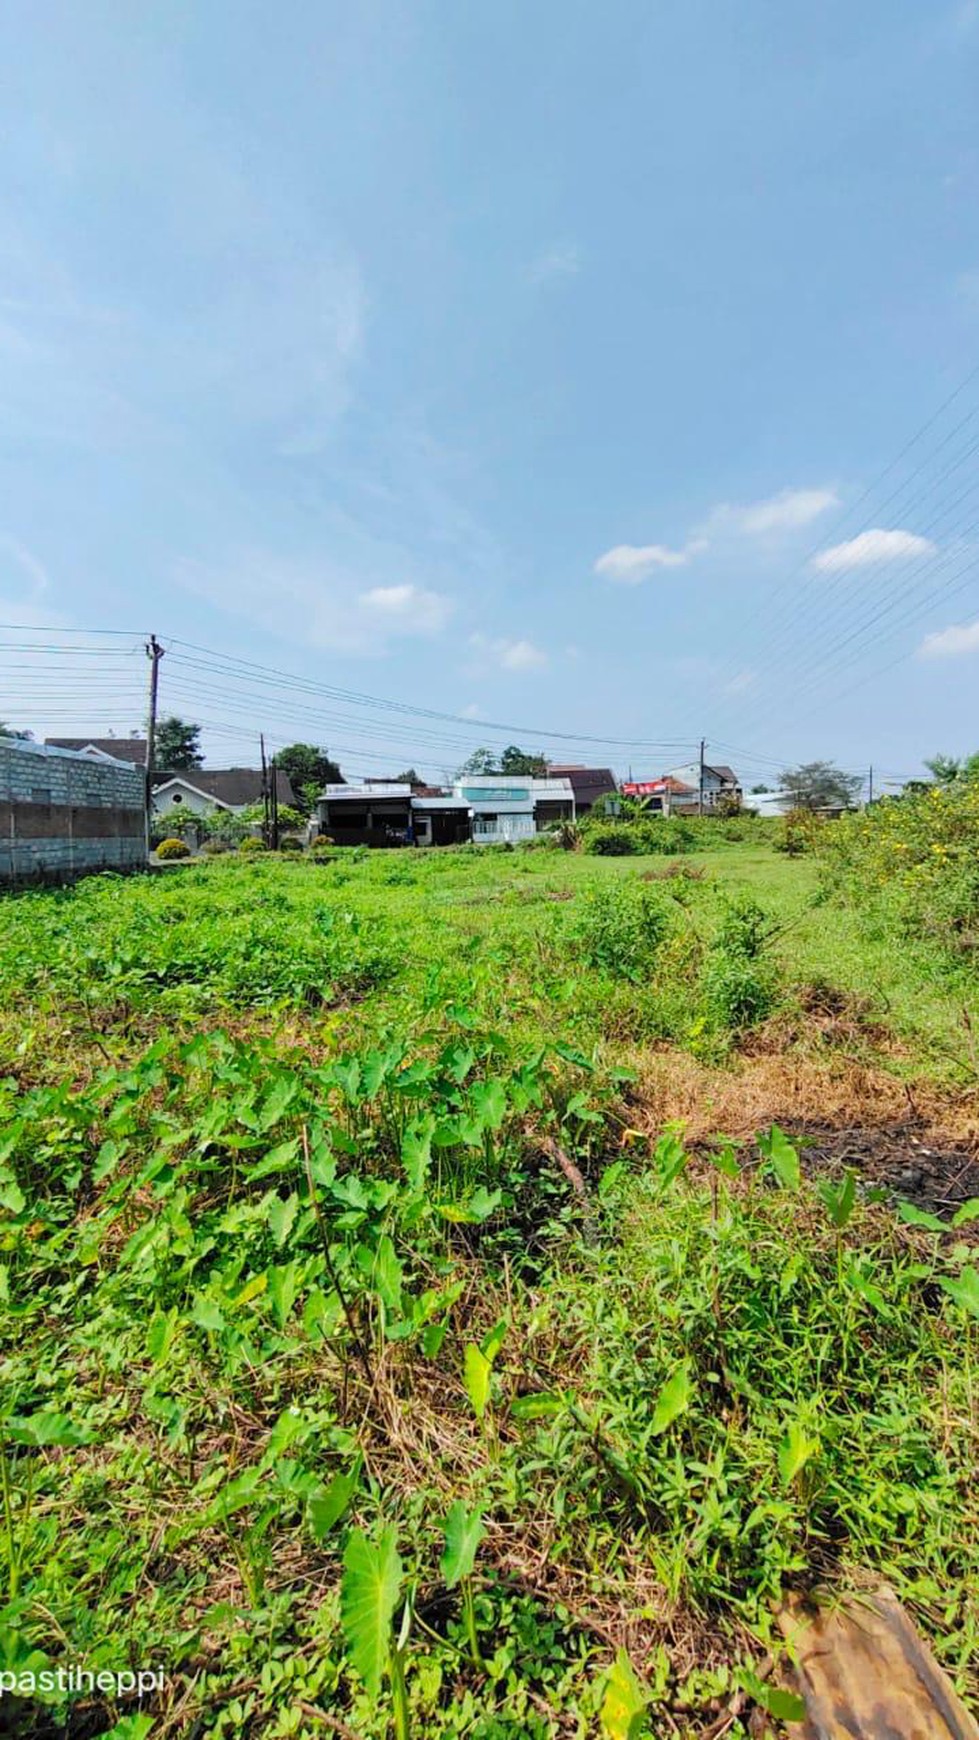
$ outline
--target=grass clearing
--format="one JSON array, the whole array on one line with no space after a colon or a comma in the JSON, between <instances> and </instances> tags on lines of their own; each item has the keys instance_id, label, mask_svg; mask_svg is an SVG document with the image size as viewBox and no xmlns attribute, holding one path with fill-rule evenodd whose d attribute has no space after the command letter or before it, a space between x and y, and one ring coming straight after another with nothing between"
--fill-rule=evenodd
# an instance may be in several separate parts
<instances>
[{"instance_id":1,"label":"grass clearing","mask_svg":"<svg viewBox=\"0 0 979 1740\"><path fill-rule=\"evenodd\" d=\"M164 1664L169 1681L140 1714L132 1701L44 1694L17 1707L24 1735L284 1735L617 1736L608 1686L627 1687L649 1732L707 1733L774 1639L772 1605L785 1587L848 1583L879 1569L911 1606L963 1693L975 1700L979 1528L973 1482L979 1303L972 1300L978 1209L967 1200L978 1080L966 1016L979 1015L972 966L902 937L886 910L827 892L817 864L751 840L676 859L471 850L214 861L5 899L0 937L0 1212L4 1484L2 1649L7 1670L71 1660L99 1670ZM789 1132L863 1127L948 1147L948 1178L902 1220L897 1185L847 1180L846 1148L800 1148Z\"/></svg>"}]
</instances>

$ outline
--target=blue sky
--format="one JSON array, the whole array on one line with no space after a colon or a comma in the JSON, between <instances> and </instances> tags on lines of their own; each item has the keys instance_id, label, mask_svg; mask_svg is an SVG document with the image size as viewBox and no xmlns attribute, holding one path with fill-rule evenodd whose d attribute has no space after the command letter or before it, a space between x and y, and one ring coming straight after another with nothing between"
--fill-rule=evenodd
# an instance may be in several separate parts
<instances>
[{"instance_id":1,"label":"blue sky","mask_svg":"<svg viewBox=\"0 0 979 1740\"><path fill-rule=\"evenodd\" d=\"M971 456L946 473L979 422L978 376L875 492L866 489L979 362L979 4L878 0L790 8L773 1L493 5L174 2L164 8L10 0L0 21L5 86L0 213L0 619L39 626L39 644L69 644L71 628L149 630L329 684L465 716L523 724L543 744L558 730L623 740L599 758L653 772L672 759L639 741L696 740L759 778L768 764L819 755L905 772L931 751L978 748L979 581L969 582ZM285 687L253 698L176 667L164 660L162 702L206 718L211 762L253 759L246 731L340 742L356 767L451 763L465 730L435 726L414 750L411 719L383 738L369 709L297 724ZM134 638L115 690L96 659L58 688L44 654L25 653L19 681L4 658L0 711L43 732L136 724L144 661Z\"/></svg>"}]
</instances>

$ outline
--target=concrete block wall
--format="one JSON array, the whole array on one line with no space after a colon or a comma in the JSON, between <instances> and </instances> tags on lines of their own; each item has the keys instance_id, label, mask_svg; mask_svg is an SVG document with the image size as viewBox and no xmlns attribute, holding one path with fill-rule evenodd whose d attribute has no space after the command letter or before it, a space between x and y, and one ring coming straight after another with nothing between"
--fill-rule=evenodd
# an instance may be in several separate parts
<instances>
[{"instance_id":1,"label":"concrete block wall","mask_svg":"<svg viewBox=\"0 0 979 1740\"><path fill-rule=\"evenodd\" d=\"M145 787L143 771L127 764L102 761L76 753L0 739L0 885L47 880L67 880L102 869L128 870L145 866Z\"/></svg>"}]
</instances>

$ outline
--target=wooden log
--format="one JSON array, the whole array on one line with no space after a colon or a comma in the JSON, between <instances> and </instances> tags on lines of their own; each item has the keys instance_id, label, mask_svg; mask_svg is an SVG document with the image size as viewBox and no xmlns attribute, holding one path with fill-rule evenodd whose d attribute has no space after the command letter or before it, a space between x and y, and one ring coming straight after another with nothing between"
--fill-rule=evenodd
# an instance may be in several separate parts
<instances>
[{"instance_id":1,"label":"wooden log","mask_svg":"<svg viewBox=\"0 0 979 1740\"><path fill-rule=\"evenodd\" d=\"M847 1595L835 1606L816 1607L792 1596L777 1615L794 1666L797 1688L806 1703L806 1720L787 1725L793 1740L979 1740L979 1728L891 1589L882 1584L871 1592Z\"/></svg>"}]
</instances>

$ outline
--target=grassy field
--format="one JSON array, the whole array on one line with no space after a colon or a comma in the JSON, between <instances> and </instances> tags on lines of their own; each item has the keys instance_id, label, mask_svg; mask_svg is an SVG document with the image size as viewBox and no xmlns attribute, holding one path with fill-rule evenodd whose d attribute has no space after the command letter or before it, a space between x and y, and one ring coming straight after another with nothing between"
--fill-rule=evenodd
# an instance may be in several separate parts
<instances>
[{"instance_id":1,"label":"grassy field","mask_svg":"<svg viewBox=\"0 0 979 1740\"><path fill-rule=\"evenodd\" d=\"M814 859L781 857L762 838L678 857L602 858L550 850L231 858L4 899L0 912L0 1301L3 1359L1 1672L163 1669L167 1684L146 1697L51 1690L0 1703L24 1735L451 1737L747 1734L752 1705L786 1714L761 1664L775 1643L774 1608L786 1587L843 1586L882 1571L908 1604L968 1699L979 1636L976 1380L979 1285L975 1270L979 982L971 965L896 922L885 903L833 894Z\"/></svg>"}]
</instances>

